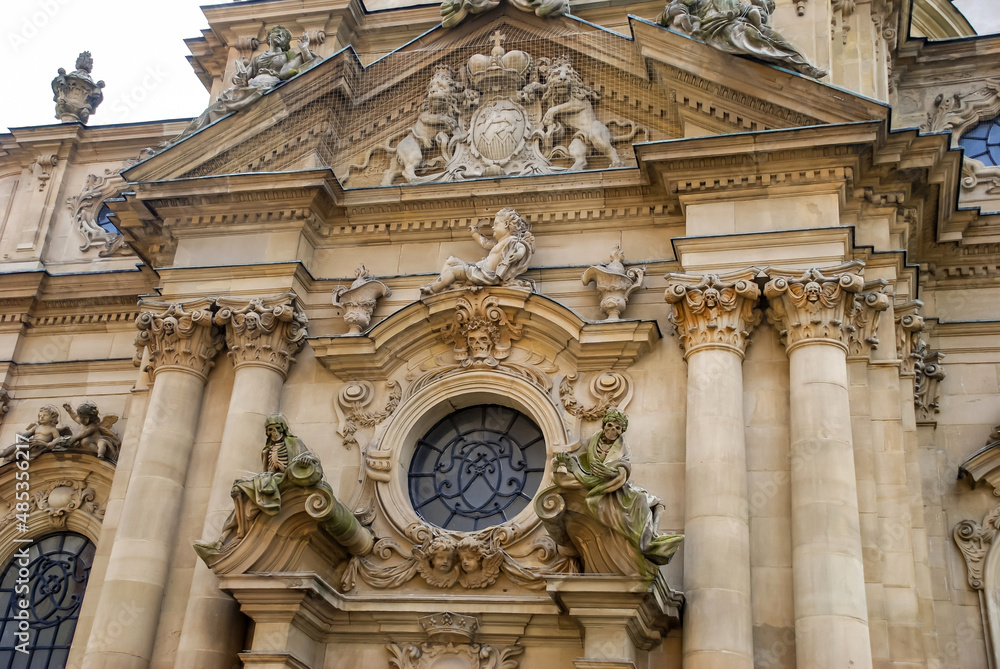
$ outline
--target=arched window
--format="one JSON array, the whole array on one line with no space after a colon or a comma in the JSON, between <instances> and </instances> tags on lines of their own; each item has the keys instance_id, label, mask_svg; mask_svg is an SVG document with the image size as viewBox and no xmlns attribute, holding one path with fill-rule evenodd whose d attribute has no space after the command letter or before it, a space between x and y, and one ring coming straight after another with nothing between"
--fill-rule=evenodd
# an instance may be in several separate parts
<instances>
[{"instance_id":1,"label":"arched window","mask_svg":"<svg viewBox=\"0 0 1000 669\"><path fill-rule=\"evenodd\" d=\"M478 405L459 410L440 421L418 442L409 466L409 487L411 503L421 518L441 528L456 531L475 531L508 521L526 507L539 487L545 466L546 452L544 438L538 426L525 415L508 407L496 405Z\"/></svg>"},{"instance_id":2,"label":"arched window","mask_svg":"<svg viewBox=\"0 0 1000 669\"><path fill-rule=\"evenodd\" d=\"M982 121L962 135L958 143L965 151L965 155L981 162L987 166L1000 166L1000 116L991 119Z\"/></svg>"},{"instance_id":3,"label":"arched window","mask_svg":"<svg viewBox=\"0 0 1000 669\"><path fill-rule=\"evenodd\" d=\"M68 532L48 535L27 545L27 559L12 558L0 578L0 610L4 616L0 620L0 669L62 669L66 665L95 551L95 545L82 535ZM19 625L18 614L21 608L18 600L26 600L30 638L27 655L16 650L20 642L16 634ZM26 585L27 591L19 590Z\"/></svg>"}]
</instances>

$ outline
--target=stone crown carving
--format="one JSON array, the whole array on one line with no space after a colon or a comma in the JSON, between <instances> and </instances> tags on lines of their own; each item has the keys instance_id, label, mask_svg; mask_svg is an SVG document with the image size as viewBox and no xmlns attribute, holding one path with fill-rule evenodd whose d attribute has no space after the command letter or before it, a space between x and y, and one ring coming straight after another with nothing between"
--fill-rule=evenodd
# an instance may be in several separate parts
<instances>
[{"instance_id":1,"label":"stone crown carving","mask_svg":"<svg viewBox=\"0 0 1000 669\"><path fill-rule=\"evenodd\" d=\"M308 318L297 304L294 294L289 293L275 297L255 298L245 301L234 298L218 298L219 311L214 316L215 323L226 328L226 340L230 355L237 367L244 364L259 364L272 367L284 375L295 360L294 356L306 342Z\"/></svg>"},{"instance_id":2,"label":"stone crown carving","mask_svg":"<svg viewBox=\"0 0 1000 669\"><path fill-rule=\"evenodd\" d=\"M758 274L757 270L749 269L722 275L712 275L698 276L675 273L667 274L668 287L665 296L666 301L674 305L670 319L675 325L686 356L699 346L718 345L733 347L741 353L745 351L749 336L755 326L760 323L762 315L756 304L761 291L754 281Z\"/></svg>"},{"instance_id":3,"label":"stone crown carving","mask_svg":"<svg viewBox=\"0 0 1000 669\"><path fill-rule=\"evenodd\" d=\"M144 370L154 375L166 367L179 367L205 377L214 364L214 359L224 344L224 337L214 322L212 309L214 301L206 298L187 302L163 303L141 301L139 306L143 311L136 319L136 326L139 331L135 338L136 355L133 361L138 367L141 363L144 349L148 351L148 361Z\"/></svg>"}]
</instances>

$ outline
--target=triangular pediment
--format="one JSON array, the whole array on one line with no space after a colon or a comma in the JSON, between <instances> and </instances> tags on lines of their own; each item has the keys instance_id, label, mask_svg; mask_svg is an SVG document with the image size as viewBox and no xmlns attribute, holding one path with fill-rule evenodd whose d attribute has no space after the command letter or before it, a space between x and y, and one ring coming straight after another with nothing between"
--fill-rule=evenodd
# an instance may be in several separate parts
<instances>
[{"instance_id":1,"label":"triangular pediment","mask_svg":"<svg viewBox=\"0 0 1000 669\"><path fill-rule=\"evenodd\" d=\"M621 35L570 16L545 19L503 5L494 11L471 17L456 28L438 27L366 66L349 47L274 89L248 107L230 115L175 144L126 173L129 182L206 177L219 175L330 169L344 188L427 183L637 166L633 143L883 118L886 109L878 103L782 69L723 52L645 20L632 18L632 36Z\"/></svg>"}]
</instances>

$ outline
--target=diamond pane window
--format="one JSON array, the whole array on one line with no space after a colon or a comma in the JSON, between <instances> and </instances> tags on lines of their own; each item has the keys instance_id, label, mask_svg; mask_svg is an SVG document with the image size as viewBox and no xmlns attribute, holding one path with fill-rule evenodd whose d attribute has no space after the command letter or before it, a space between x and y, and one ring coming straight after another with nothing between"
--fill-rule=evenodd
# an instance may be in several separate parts
<instances>
[{"instance_id":1,"label":"diamond pane window","mask_svg":"<svg viewBox=\"0 0 1000 669\"><path fill-rule=\"evenodd\" d=\"M995 166L1000 165L1000 117L981 122L961 137L958 144L963 148L967 157L975 159L987 166Z\"/></svg>"},{"instance_id":2,"label":"diamond pane window","mask_svg":"<svg viewBox=\"0 0 1000 669\"><path fill-rule=\"evenodd\" d=\"M546 460L546 448L541 430L526 416L510 408L496 405L480 405L463 409L446 417L429 430L418 442L409 467L409 495L414 508L424 520L440 528L456 531L474 531L509 521L526 507L539 487Z\"/></svg>"},{"instance_id":3,"label":"diamond pane window","mask_svg":"<svg viewBox=\"0 0 1000 669\"><path fill-rule=\"evenodd\" d=\"M32 543L28 550L27 581L28 593L16 592L20 566L15 556L0 577L0 610L4 614L0 621L0 669L62 669L66 664L95 552L95 545L85 537L72 533L61 533L47 536ZM14 649L20 643L15 635L18 628L19 599L27 599L30 636L27 655Z\"/></svg>"}]
</instances>

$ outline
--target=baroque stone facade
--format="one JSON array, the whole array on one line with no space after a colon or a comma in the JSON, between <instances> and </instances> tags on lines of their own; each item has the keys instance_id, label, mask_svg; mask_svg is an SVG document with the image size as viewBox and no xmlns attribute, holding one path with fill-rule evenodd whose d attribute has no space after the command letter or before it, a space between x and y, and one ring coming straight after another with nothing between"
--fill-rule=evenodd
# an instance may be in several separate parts
<instances>
[{"instance_id":1,"label":"baroque stone facade","mask_svg":"<svg viewBox=\"0 0 1000 669\"><path fill-rule=\"evenodd\" d=\"M989 668L1000 664L1000 520L1000 298L1000 37L970 38L957 9L936 0L676 0L656 4L552 0L448 0L440 6L267 0L204 7L210 28L188 43L195 72L212 93L196 119L105 127L81 125L101 101L88 58L53 83L63 124L14 129L0 140L0 496L1 612L0 666L25 649L49 666L97 669L389 669ZM22 568L44 596L25 609L33 624L21 630L13 588Z\"/></svg>"}]
</instances>

